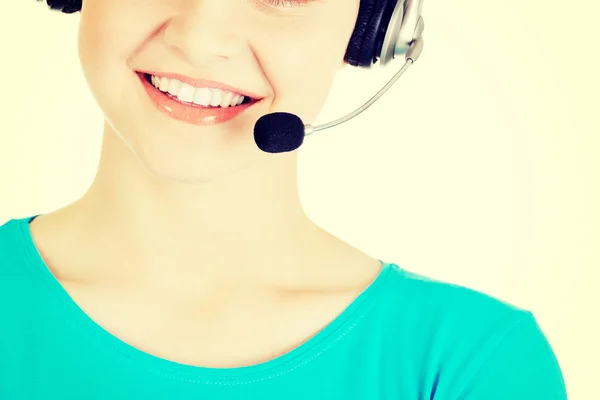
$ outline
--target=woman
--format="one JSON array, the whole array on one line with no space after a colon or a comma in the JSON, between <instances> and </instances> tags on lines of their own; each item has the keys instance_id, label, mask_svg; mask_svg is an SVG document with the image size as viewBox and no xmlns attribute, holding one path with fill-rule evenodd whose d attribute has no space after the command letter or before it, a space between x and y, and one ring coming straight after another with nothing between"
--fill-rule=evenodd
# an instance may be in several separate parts
<instances>
[{"instance_id":1,"label":"woman","mask_svg":"<svg viewBox=\"0 0 600 400\"><path fill-rule=\"evenodd\" d=\"M443 399L566 399L564 383L555 355L531 313L470 289L429 279L367 255L318 227L304 214L298 194L296 175L297 151L273 154L258 150L251 132L259 116L276 111L290 111L307 121L314 120L326 98L336 72L345 65L344 55L360 11L373 6L377 0L244 0L182 1L164 0L48 0L51 7L80 12L79 52L82 67L90 88L106 119L98 172L89 190L77 201L51 213L8 221L0 229L0 309L5 328L0 335L0 398L7 399Z\"/></svg>"}]
</instances>

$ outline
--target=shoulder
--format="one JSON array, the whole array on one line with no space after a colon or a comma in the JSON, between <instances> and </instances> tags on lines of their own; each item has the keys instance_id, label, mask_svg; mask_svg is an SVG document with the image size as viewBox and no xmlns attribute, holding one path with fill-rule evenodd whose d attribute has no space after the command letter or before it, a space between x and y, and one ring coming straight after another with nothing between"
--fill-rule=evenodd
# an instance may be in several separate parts
<instances>
[{"instance_id":1,"label":"shoulder","mask_svg":"<svg viewBox=\"0 0 600 400\"><path fill-rule=\"evenodd\" d=\"M486 325L506 326L531 315L530 311L511 303L478 290L461 285L443 281L404 269L395 264L391 264L391 269L382 303L387 312L406 318L412 316L419 316L419 320L436 321L436 325L441 327L447 324L453 325L455 330L459 328L470 331L481 329L487 329Z\"/></svg>"},{"instance_id":2,"label":"shoulder","mask_svg":"<svg viewBox=\"0 0 600 400\"><path fill-rule=\"evenodd\" d=\"M382 335L391 337L389 343L394 343L399 347L395 350L407 352L403 346L411 346L411 350L428 354L434 349L439 353L435 357L448 360L474 352L488 351L504 336L523 320L532 320L533 316L530 311L475 289L439 280L401 268L395 264L390 264L388 275L371 312L377 320L377 327L382 330Z\"/></svg>"},{"instance_id":3,"label":"shoulder","mask_svg":"<svg viewBox=\"0 0 600 400\"><path fill-rule=\"evenodd\" d=\"M0 224L0 299L13 295L24 285L30 285L32 275L29 266L32 261L32 249L26 238L27 233L26 231L28 218L19 218L17 219L11 219Z\"/></svg>"},{"instance_id":4,"label":"shoulder","mask_svg":"<svg viewBox=\"0 0 600 400\"><path fill-rule=\"evenodd\" d=\"M386 336L390 351L396 359L402 358L420 373L437 377L437 390L444 393L443 398L487 399L506 398L522 399L516 392L534 394L537 389L536 385L546 382L547 389L554 392L546 398L563 399L564 385L560 368L552 348L532 312L501 299L471 288L438 280L393 266L380 302L381 306L374 314L381 314L382 335ZM512 383L515 392L509 392L503 387ZM476 393L476 397L460 397L470 392Z\"/></svg>"},{"instance_id":5,"label":"shoulder","mask_svg":"<svg viewBox=\"0 0 600 400\"><path fill-rule=\"evenodd\" d=\"M461 285L447 282L406 270L394 265L390 275L387 289L383 292L382 311L390 317L391 331L404 335L414 335L413 343L419 343L426 348L432 346L440 351L439 357L450 357L450 355L467 354L476 351L481 353L492 349L519 324L535 321L531 311L481 291ZM407 325L411 329L406 332Z\"/></svg>"},{"instance_id":6,"label":"shoulder","mask_svg":"<svg viewBox=\"0 0 600 400\"><path fill-rule=\"evenodd\" d=\"M21 224L25 221L22 219L12 219L0 223L0 266L6 266L18 255L17 248L21 247L21 243L23 235ZM0 274L2 269L0 268Z\"/></svg>"}]
</instances>

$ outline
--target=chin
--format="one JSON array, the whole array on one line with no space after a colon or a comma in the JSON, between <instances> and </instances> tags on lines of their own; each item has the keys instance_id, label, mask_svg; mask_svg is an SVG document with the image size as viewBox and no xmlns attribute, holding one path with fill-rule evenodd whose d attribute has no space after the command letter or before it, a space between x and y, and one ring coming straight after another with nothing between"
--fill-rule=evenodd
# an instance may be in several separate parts
<instances>
[{"instance_id":1,"label":"chin","mask_svg":"<svg viewBox=\"0 0 600 400\"><path fill-rule=\"evenodd\" d=\"M115 143L115 147L121 147L124 142L128 151L122 152L112 148L109 143L103 150L116 165L127 165L127 161L119 162L116 157L123 157L132 160L135 165L131 168L136 173L149 173L163 181L193 184L200 184L222 179L228 176L249 168L257 167L274 159L272 155L261 151L253 142L243 144L223 143L207 137L201 140L191 142L172 140L163 140L164 133L160 132L145 131L134 135L116 135L116 140L122 144Z\"/></svg>"}]
</instances>

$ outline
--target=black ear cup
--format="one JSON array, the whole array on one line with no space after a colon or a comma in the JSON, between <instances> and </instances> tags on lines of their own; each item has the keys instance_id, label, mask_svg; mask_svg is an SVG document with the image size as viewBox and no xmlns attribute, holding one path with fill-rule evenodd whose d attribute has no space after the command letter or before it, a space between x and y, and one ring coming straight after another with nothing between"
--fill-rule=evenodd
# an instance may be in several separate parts
<instances>
[{"instance_id":1,"label":"black ear cup","mask_svg":"<svg viewBox=\"0 0 600 400\"><path fill-rule=\"evenodd\" d=\"M60 11L64 13L74 13L80 11L82 6L82 0L46 0L48 5L51 9ZM37 0L42 1L44 0Z\"/></svg>"},{"instance_id":2,"label":"black ear cup","mask_svg":"<svg viewBox=\"0 0 600 400\"><path fill-rule=\"evenodd\" d=\"M349 65L364 67L371 67L377 60L379 56L389 21L398 0L361 0L358 13L356 25L348 45L344 59Z\"/></svg>"}]
</instances>

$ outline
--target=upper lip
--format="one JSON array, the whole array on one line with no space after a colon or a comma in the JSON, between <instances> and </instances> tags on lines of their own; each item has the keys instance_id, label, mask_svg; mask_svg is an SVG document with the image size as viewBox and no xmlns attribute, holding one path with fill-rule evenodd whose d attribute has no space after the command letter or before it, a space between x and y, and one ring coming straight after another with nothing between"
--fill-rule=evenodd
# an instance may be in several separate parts
<instances>
[{"instance_id":1,"label":"upper lip","mask_svg":"<svg viewBox=\"0 0 600 400\"><path fill-rule=\"evenodd\" d=\"M253 99L259 99L262 97L254 93L219 82L209 80L205 79L197 79L189 77L174 73L170 73L153 71L137 71L145 74L153 75L159 77L164 77L177 80L181 82L185 83L198 88L210 88L219 89L232 92L249 97Z\"/></svg>"}]
</instances>

